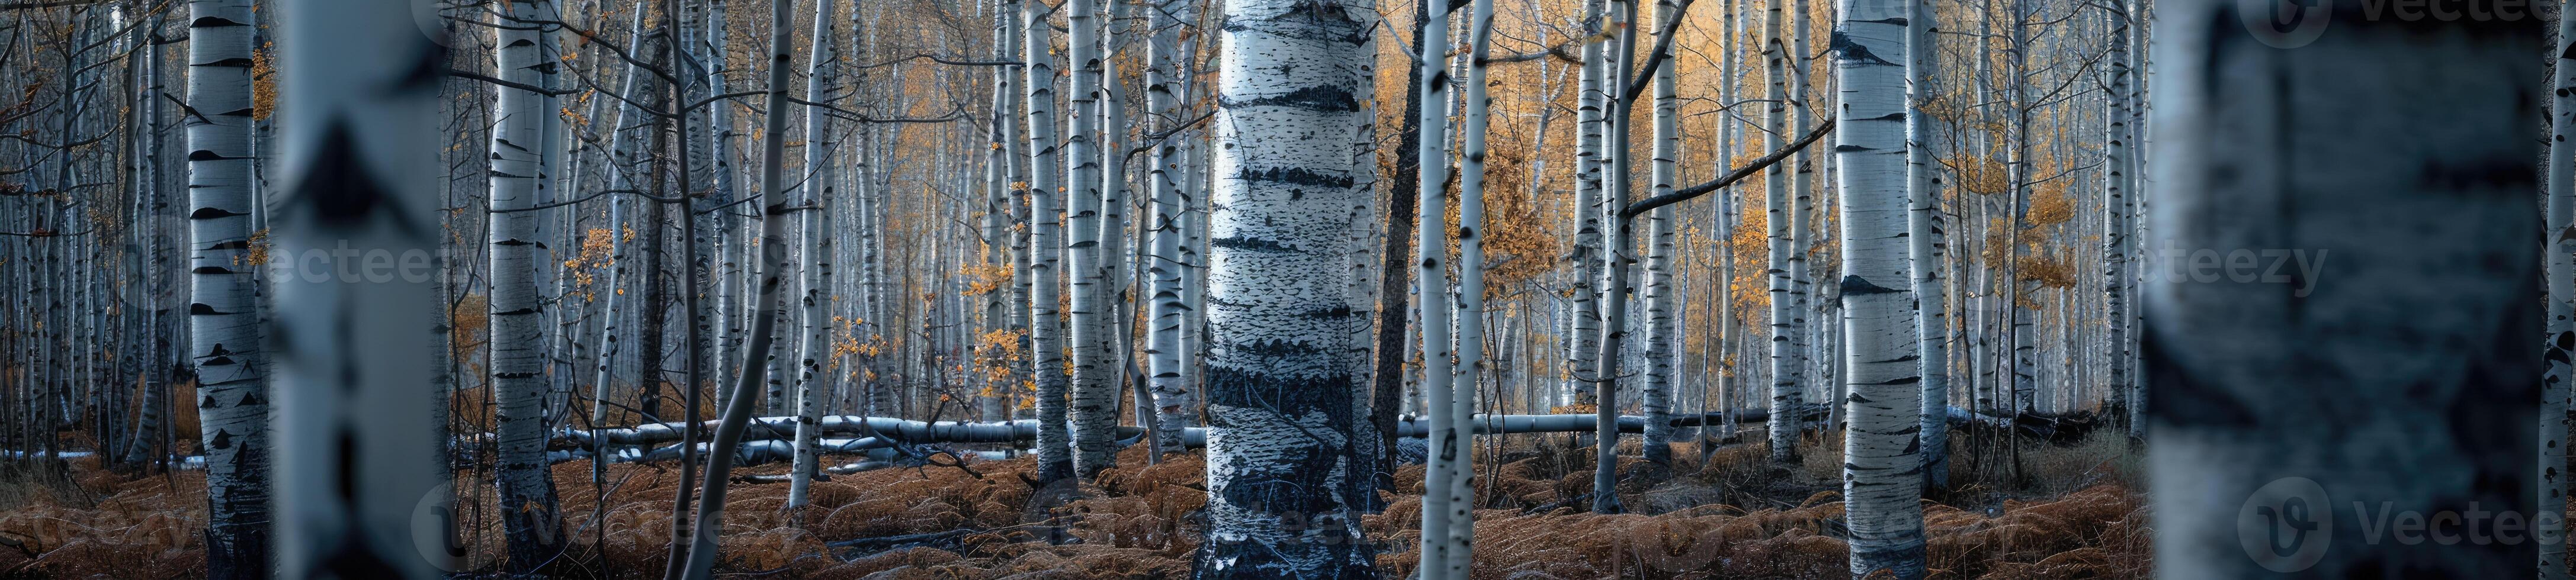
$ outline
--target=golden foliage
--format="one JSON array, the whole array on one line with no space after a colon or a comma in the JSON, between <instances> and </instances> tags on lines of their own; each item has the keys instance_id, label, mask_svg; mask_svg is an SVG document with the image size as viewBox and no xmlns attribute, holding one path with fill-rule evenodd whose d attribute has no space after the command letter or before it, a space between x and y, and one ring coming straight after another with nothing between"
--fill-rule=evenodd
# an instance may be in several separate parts
<instances>
[{"instance_id":1,"label":"golden foliage","mask_svg":"<svg viewBox=\"0 0 2576 580\"><path fill-rule=\"evenodd\" d=\"M275 67L273 62L274 42L263 43L258 50L253 51L252 86L253 109L252 114L253 118L259 120L268 120L275 110L278 93L276 85Z\"/></svg>"},{"instance_id":2,"label":"golden foliage","mask_svg":"<svg viewBox=\"0 0 2576 580\"><path fill-rule=\"evenodd\" d=\"M458 351L457 355L462 355L479 345L488 321L489 308L485 295L470 293L463 296L453 307L449 326L451 343Z\"/></svg>"},{"instance_id":3,"label":"golden foliage","mask_svg":"<svg viewBox=\"0 0 2576 580\"><path fill-rule=\"evenodd\" d=\"M614 257L614 248L610 230L606 228L591 228L581 237L580 244L572 258L562 264L573 277L573 281L577 286L587 287L593 283L598 272L613 265Z\"/></svg>"},{"instance_id":4,"label":"golden foliage","mask_svg":"<svg viewBox=\"0 0 2576 580\"><path fill-rule=\"evenodd\" d=\"M972 362L974 370L982 375L988 384L1006 384L1024 356L1021 346L1025 333L1016 329L995 329L978 335L972 348ZM989 391L989 385L982 396L998 396L1002 394Z\"/></svg>"},{"instance_id":5,"label":"golden foliage","mask_svg":"<svg viewBox=\"0 0 2576 580\"><path fill-rule=\"evenodd\" d=\"M236 257L235 262L236 269L256 269L264 272L267 264L271 247L268 230L264 228L252 232L246 243L245 251Z\"/></svg>"},{"instance_id":6,"label":"golden foliage","mask_svg":"<svg viewBox=\"0 0 2576 580\"><path fill-rule=\"evenodd\" d=\"M965 296L980 296L1010 288L1014 280L1015 266L1007 261L997 263L982 262L962 264L957 272L965 281L965 288L958 292Z\"/></svg>"}]
</instances>

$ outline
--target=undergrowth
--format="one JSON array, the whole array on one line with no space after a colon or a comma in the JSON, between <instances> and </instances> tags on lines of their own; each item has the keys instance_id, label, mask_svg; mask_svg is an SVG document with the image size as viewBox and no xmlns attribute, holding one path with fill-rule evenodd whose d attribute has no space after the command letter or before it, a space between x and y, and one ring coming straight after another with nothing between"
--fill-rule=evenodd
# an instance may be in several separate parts
<instances>
[{"instance_id":1,"label":"undergrowth","mask_svg":"<svg viewBox=\"0 0 2576 580\"><path fill-rule=\"evenodd\" d=\"M1196 455L1173 455L1149 465L1142 449L1130 449L1095 484L1031 487L1034 463L1026 458L947 467L879 469L815 482L809 508L784 513L786 484L734 483L722 528L722 570L782 578L1184 578L1202 532L1203 464ZM1620 492L1629 514L1590 515L1592 452L1561 437L1530 436L1479 457L1475 578L1846 578L1837 438L1809 438L1798 466L1774 466L1760 444L1719 448L1704 462L1689 444L1675 446L1675 465L1653 466L1636 459L1634 439L1622 441ZM2125 437L2103 434L2067 447L2025 443L2019 484L1995 485L1979 473L2010 462L1981 457L1965 440L1954 445L1954 504L1926 502L1928 556L1935 578L1993 580L2151 577L2146 499L2135 490L2136 459ZM54 476L7 474L0 482L0 576L67 578L178 578L202 567L203 485L199 473L123 476L83 459ZM587 462L555 466L568 547L543 570L558 577L657 578L666 563L678 469L665 465L614 465L595 494ZM1422 467L1405 466L1386 512L1362 518L1387 578L1409 575L1415 563ZM506 556L486 476L470 469L457 478L463 500L459 525L470 570L497 570ZM739 470L754 475L782 473L784 465Z\"/></svg>"}]
</instances>

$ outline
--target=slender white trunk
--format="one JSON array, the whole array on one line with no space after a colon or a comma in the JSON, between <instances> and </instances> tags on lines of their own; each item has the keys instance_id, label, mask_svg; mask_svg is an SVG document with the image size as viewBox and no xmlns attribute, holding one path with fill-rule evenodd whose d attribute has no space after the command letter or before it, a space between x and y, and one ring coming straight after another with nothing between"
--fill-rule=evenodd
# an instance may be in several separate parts
<instances>
[{"instance_id":1,"label":"slender white trunk","mask_svg":"<svg viewBox=\"0 0 2576 580\"><path fill-rule=\"evenodd\" d=\"M1367 313L1351 309L1348 267L1350 208L1371 191L1355 187L1364 168L1345 147L1316 145L1354 142L1363 95L1371 94L1368 45L1375 7L1367 1L1227 0L1213 134L1210 296L1208 360L1208 536L1194 565L1197 577L1266 578L1374 578L1374 563L1361 538L1357 479L1372 468L1349 453L1365 403L1355 396L1365 383L1351 364L1356 335L1344 329L1366 324Z\"/></svg>"},{"instance_id":2,"label":"slender white trunk","mask_svg":"<svg viewBox=\"0 0 2576 580\"><path fill-rule=\"evenodd\" d=\"M789 69L792 58L791 2L781 1L773 3L762 133L761 190L764 220L758 247L762 258L754 323L744 355L746 361L723 406L723 417L711 439L712 449L732 449L740 440L761 392L756 388L770 368L751 362L770 359L784 317L786 273L790 265L786 221L792 209L782 171L788 98ZM687 580L707 579L718 554L718 537L722 527L727 484L732 464L732 454L711 454L703 476L703 497L699 499L683 567Z\"/></svg>"},{"instance_id":3,"label":"slender white trunk","mask_svg":"<svg viewBox=\"0 0 2576 580\"><path fill-rule=\"evenodd\" d=\"M1190 412L1192 369L1183 363L1184 285L1185 266L1181 253L1183 207L1182 182L1185 178L1180 135L1167 135L1149 154L1146 183L1152 209L1148 224L1152 258L1148 270L1152 280L1147 370L1154 409L1155 452L1166 453L1181 450L1180 434ZM1190 21L1192 3L1181 0L1158 0L1153 10L1153 30L1146 58L1146 110L1158 132L1176 131L1182 122L1176 106L1183 98L1183 74L1179 68L1192 55L1176 53L1180 26Z\"/></svg>"},{"instance_id":4,"label":"slender white trunk","mask_svg":"<svg viewBox=\"0 0 2576 580\"><path fill-rule=\"evenodd\" d=\"M1648 260L1644 278L1646 310L1646 332L1640 402L1643 413L1649 419L1642 435L1642 458L1657 465L1670 464L1672 432L1669 422L1661 420L1670 416L1677 380L1674 357L1679 347L1675 278L1677 216L1674 207L1669 205L1655 209L1649 216ZM1670 194L1677 186L1681 141L1677 119L1680 105L1677 95L1675 64L1667 58L1654 71L1650 196ZM1679 8L1674 0L1656 0L1655 21L1660 29L1679 30L1673 23Z\"/></svg>"},{"instance_id":5,"label":"slender white trunk","mask_svg":"<svg viewBox=\"0 0 2576 580\"><path fill-rule=\"evenodd\" d=\"M247 130L252 110L250 85L252 0L193 0L188 6L190 23L187 62L187 105L183 114L188 148L188 207L191 289L189 310L192 345L188 357L198 372L197 406L208 469L208 577L213 578L267 578L269 495L266 379L260 334L261 302L255 288L258 265L249 263L254 199L250 195L250 142Z\"/></svg>"},{"instance_id":6,"label":"slender white trunk","mask_svg":"<svg viewBox=\"0 0 2576 580\"><path fill-rule=\"evenodd\" d=\"M1929 84L1935 12L1930 0L1907 0L1910 6L1906 36L1906 91L1907 188L1909 199L1908 244L1916 306L1919 366L1922 377L1921 398L1921 434L1924 489L1944 490L1949 486L1948 427L1943 411L1948 403L1948 305L1943 283L1947 244L1934 158L1929 144L1932 121L1921 107L1934 87Z\"/></svg>"},{"instance_id":7,"label":"slender white trunk","mask_svg":"<svg viewBox=\"0 0 2576 580\"><path fill-rule=\"evenodd\" d=\"M498 454L496 483L510 550L509 570L528 572L557 556L560 529L552 479L544 455L547 387L544 381L543 307L537 277L538 224L542 214L525 210L536 205L544 169L541 158L542 117L548 115L541 93L497 86L496 124L490 139L489 295L489 371L494 390ZM505 28L497 33L496 77L532 86L540 82L539 68L547 68L533 30ZM552 13L544 0L512 3L510 17L523 21L544 20Z\"/></svg>"},{"instance_id":8,"label":"slender white trunk","mask_svg":"<svg viewBox=\"0 0 2576 580\"><path fill-rule=\"evenodd\" d=\"M1064 135L1067 208L1065 220L1066 238L1062 251L1069 282L1070 322L1066 338L1073 358L1068 417L1071 421L1074 474L1088 478L1110 464L1115 448L1111 432L1117 415L1115 386L1111 384L1112 365L1102 345L1109 327L1104 294L1109 283L1102 267L1100 224L1102 208L1101 158L1097 149L1103 68L1099 47L1100 27L1098 0L1066 0L1068 65L1073 71L1067 105L1068 125Z\"/></svg>"},{"instance_id":9,"label":"slender white trunk","mask_svg":"<svg viewBox=\"0 0 2576 580\"><path fill-rule=\"evenodd\" d=\"M731 377L735 372L745 317L740 305L742 280L746 279L744 254L734 248L749 245L739 230L741 208L737 206L710 213L715 266L708 281L715 286L714 332L715 350L710 377ZM723 205L733 202L738 194L737 169L733 163L736 132L731 103L710 104L710 124L704 133L709 138L713 192L707 203ZM727 0L710 0L706 36L707 45L714 48L707 58L708 95L728 94L728 44Z\"/></svg>"},{"instance_id":10,"label":"slender white trunk","mask_svg":"<svg viewBox=\"0 0 2576 580\"><path fill-rule=\"evenodd\" d=\"M1790 318L1787 334L1793 357L1793 368L1801 388L1811 389L1831 403L1830 391L1839 388L1820 372L1821 358L1816 354L1830 344L1816 339L1824 333L1809 316L1815 309L1810 254L1818 244L1814 231L1816 154L1802 151L1794 156L1790 192L1792 209L1787 215L1789 252L1786 273L1789 282ZM1804 135L1814 124L1814 103L1810 100L1812 56L1809 40L1813 9L1807 1L1800 0L1794 7L1790 21L1792 43L1786 57L1787 103L1792 120L1787 136ZM1839 424L1837 417L1830 417L1823 427L1830 430Z\"/></svg>"},{"instance_id":11,"label":"slender white trunk","mask_svg":"<svg viewBox=\"0 0 2576 580\"><path fill-rule=\"evenodd\" d=\"M1849 347L1842 349L1848 369L1843 477L1851 572L1855 578L1885 572L1900 580L1921 579L1926 574L1920 446L1922 415L1918 329L1912 306L1908 212L1907 79L1909 11L1915 0L1840 0L1835 32L1834 62L1841 94L1836 112L1835 156L1841 204L1841 321Z\"/></svg>"},{"instance_id":12,"label":"slender white trunk","mask_svg":"<svg viewBox=\"0 0 2576 580\"><path fill-rule=\"evenodd\" d=\"M1416 93L1420 103L1416 174L1418 187L1416 224L1416 314L1424 407L1431 428L1420 518L1421 547L1420 566L1424 580L1443 580L1454 576L1446 566L1452 546L1448 539L1457 500L1449 493L1459 455L1471 451L1451 425L1459 419L1451 414L1455 380L1452 370L1453 340L1450 330L1452 315L1445 261L1448 235L1446 178L1449 172L1448 107L1452 87L1448 55L1454 45L1449 26L1454 4L1439 0L1428 4L1434 8L1423 15L1418 37L1419 52Z\"/></svg>"},{"instance_id":13,"label":"slender white trunk","mask_svg":"<svg viewBox=\"0 0 2576 580\"><path fill-rule=\"evenodd\" d=\"M2576 238L2568 234L2576 216L2576 145L2567 142L2576 132L2576 53L2576 19L2562 17L2559 23L2551 102L2552 138L2548 142L2543 234L2544 274L2546 292L2545 365L2539 409L2538 463L2535 501L2543 518L2564 522L2568 457L2566 443L2571 425L2568 416L2571 349L2576 351L2576 277ZM2565 580L2568 576L2563 523L2556 541L2538 541L2538 576L2543 580Z\"/></svg>"},{"instance_id":14,"label":"slender white trunk","mask_svg":"<svg viewBox=\"0 0 2576 580\"><path fill-rule=\"evenodd\" d=\"M835 325L828 318L826 307L831 281L831 238L825 231L829 218L828 208L837 179L829 157L838 151L829 111L819 106L807 106L801 204L800 251L804 259L801 282L803 335L799 347L802 371L796 388L795 413L799 420L794 458L786 507L791 510L806 506L812 473L819 467L815 449L820 434L814 425L831 385L823 366L832 349L827 331ZM806 101L816 103L835 103L837 60L833 8L837 1L816 1L815 30L811 37Z\"/></svg>"},{"instance_id":15,"label":"slender white trunk","mask_svg":"<svg viewBox=\"0 0 2576 580\"><path fill-rule=\"evenodd\" d=\"M1029 175L1033 217L1031 243L1034 253L1030 260L1030 360L1036 400L1034 406L1041 428L1036 444L1041 480L1051 481L1071 475L1070 434L1065 423L1067 377L1064 371L1062 314L1058 298L1063 282L1059 236L1062 222L1058 177L1060 173L1054 90L1056 79L1051 25L1045 17L1051 11L1043 2L1024 2L1024 66L1027 71L1027 110L1032 169Z\"/></svg>"},{"instance_id":16,"label":"slender white trunk","mask_svg":"<svg viewBox=\"0 0 2576 580\"><path fill-rule=\"evenodd\" d=\"M1779 463L1796 463L1799 426L1790 412L1803 402L1793 324L1795 303L1791 270L1797 252L1793 236L1787 163L1767 167L1765 185L1769 275L1770 372L1771 376L1769 438L1771 459ZM1766 150L1777 151L1787 144L1788 58L1781 34L1784 6L1791 0L1771 0L1766 6L1764 57L1767 61L1768 99Z\"/></svg>"},{"instance_id":17,"label":"slender white trunk","mask_svg":"<svg viewBox=\"0 0 2576 580\"><path fill-rule=\"evenodd\" d=\"M2103 283L2105 312L2124 313L2128 307L2128 257L2132 229L2128 207L2129 152L2134 140L2129 120L2131 70L2128 63L2128 36L2133 34L2125 7L2127 0L2114 0L2115 11L2111 14L2106 101L2108 105L2106 139L2103 147L2104 177ZM2113 420L2127 424L2131 435L2139 434L2138 426L2128 420L2127 410L2133 405L2128 346L2129 325L2125 315L2105 316L2105 341L2109 347L2107 398L2109 408L2122 414Z\"/></svg>"},{"instance_id":18,"label":"slender white trunk","mask_svg":"<svg viewBox=\"0 0 2576 580\"><path fill-rule=\"evenodd\" d=\"M1607 70L1605 43L1597 39L1606 25L1605 0L1585 0L1586 38L1583 43L1578 84L1577 129L1578 134L1575 215L1577 226L1571 258L1577 272L1571 303L1566 399L1577 405L1595 404L1599 376L1613 371L1599 368L1600 322L1596 286L1601 275L1599 252L1602 242L1599 205L1603 187L1603 144L1606 119L1603 111Z\"/></svg>"},{"instance_id":19,"label":"slender white trunk","mask_svg":"<svg viewBox=\"0 0 2576 580\"><path fill-rule=\"evenodd\" d=\"M1601 85L1608 134L1604 142L1606 180L1600 214L1608 223L1607 236L1600 254L1602 331L1597 362L1595 468L1591 506L1594 513L1609 514L1624 511L1616 491L1618 383L1624 344L1628 335L1629 277L1634 216L1622 214L1631 199L1633 154L1630 147L1633 105L1628 92L1628 74L1634 67L1636 32L1631 25L1637 12L1635 0L1612 0L1605 13L1617 35L1613 46L1603 47L1608 56Z\"/></svg>"},{"instance_id":20,"label":"slender white trunk","mask_svg":"<svg viewBox=\"0 0 2576 580\"><path fill-rule=\"evenodd\" d=\"M375 460L442 457L437 417L424 411L424 392L443 397L428 356L434 329L445 327L433 276L403 275L385 279L297 276L279 278L275 287L284 309L272 320L280 343L276 371L278 577L324 577L355 562L369 562L365 575L380 578L432 578L456 565L443 559L449 522L415 517L425 498L452 498L433 460ZM288 102L284 156L290 202L274 223L276 251L296 257L353 248L370 256L382 251L409 265L438 251L438 78L412 73L445 65L447 55L416 26L408 7L398 3L297 0L279 10L281 87Z\"/></svg>"},{"instance_id":21,"label":"slender white trunk","mask_svg":"<svg viewBox=\"0 0 2576 580\"><path fill-rule=\"evenodd\" d=\"M1007 145L1015 141L1013 70L1006 66L991 67L993 93L988 116L988 147L983 160L985 202L981 217L981 238L987 271L1013 271L1010 249L1014 243L1005 239L1012 215L1011 193L1017 176L1011 173L1012 149ZM998 284L983 290L982 327L968 341L977 354L987 352L986 341L1005 335L1017 326L1009 322L1009 284ZM976 397L979 418L986 421L1009 420L1010 394L1018 383L1007 372L998 376L987 370L975 374L981 383ZM1014 58L1010 24L1019 16L1009 3L994 2L992 47L995 60Z\"/></svg>"},{"instance_id":22,"label":"slender white trunk","mask_svg":"<svg viewBox=\"0 0 2576 580\"><path fill-rule=\"evenodd\" d=\"M1425 537L1426 541L1444 541L1449 547L1444 565L1448 578L1467 579L1472 561L1474 489L1473 415L1486 366L1484 321L1484 180L1490 100L1486 87L1488 64L1485 60L1493 30L1493 0L1474 0L1471 5L1462 123L1460 151L1461 187L1457 236L1460 252L1458 267L1457 333L1455 393L1446 412L1449 418L1447 439L1457 448L1455 459L1448 466L1451 473L1446 490L1426 490L1426 494L1448 494L1449 524L1447 538Z\"/></svg>"}]
</instances>

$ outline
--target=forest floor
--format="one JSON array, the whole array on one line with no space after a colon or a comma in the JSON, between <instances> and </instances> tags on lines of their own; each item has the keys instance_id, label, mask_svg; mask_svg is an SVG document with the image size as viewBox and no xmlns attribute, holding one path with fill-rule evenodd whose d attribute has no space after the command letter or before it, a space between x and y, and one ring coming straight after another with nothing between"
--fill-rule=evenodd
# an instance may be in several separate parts
<instances>
[{"instance_id":1,"label":"forest floor","mask_svg":"<svg viewBox=\"0 0 2576 580\"><path fill-rule=\"evenodd\" d=\"M882 469L816 481L811 506L801 514L783 514L784 483L733 484L723 529L721 570L740 577L863 579L960 578L1185 578L1200 535L1204 465L1197 455L1172 455L1154 465L1136 447L1093 485L1032 487L1030 459ZM1728 445L1702 463L1690 445L1676 445L1676 465L1660 474L1638 459L1631 439L1620 462L1627 515L1585 514L1592 456L1560 436L1512 436L1509 449L1480 449L1475 578L1842 578L1848 575L1840 529L1839 439L1809 439L1797 467L1771 465L1760 445ZM1954 438L1954 490L1941 502L1926 502L1929 563L1936 579L2148 579L2152 534L2145 499L2136 489L2139 458L2126 438L2106 431L2070 445L2023 442L2020 478L2012 478L2009 461L1981 460L1969 438ZM203 477L194 471L136 477L111 472L84 458L57 475L0 477L0 577L81 578L182 578L202 566ZM556 576L656 578L664 566L677 468L669 465L611 465L604 489L593 486L586 461L554 468L571 546L545 570ZM1386 577L1408 576L1415 563L1422 466L1400 467L1397 492L1384 513L1363 518ZM487 474L467 472L458 479L471 500L461 516L471 561L487 571L502 557L501 531L492 509ZM785 465L740 469L748 474L781 474Z\"/></svg>"}]
</instances>

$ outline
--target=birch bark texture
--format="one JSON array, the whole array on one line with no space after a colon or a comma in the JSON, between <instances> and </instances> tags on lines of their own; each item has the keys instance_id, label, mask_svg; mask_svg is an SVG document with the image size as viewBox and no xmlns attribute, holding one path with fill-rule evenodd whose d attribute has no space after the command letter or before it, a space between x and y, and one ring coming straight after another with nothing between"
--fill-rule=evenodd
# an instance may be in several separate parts
<instances>
[{"instance_id":1,"label":"birch bark texture","mask_svg":"<svg viewBox=\"0 0 2576 580\"><path fill-rule=\"evenodd\" d=\"M1679 344L1674 264L1678 258L1676 244L1678 221L1675 207L1666 204L1649 213L1648 252L1644 278L1646 312L1644 362L1645 373L1639 389L1641 410L1648 419L1646 429L1641 435L1643 459L1658 466L1670 466L1672 429L1669 423L1676 385L1681 382L1674 364ZM1653 83L1650 197L1672 193L1679 185L1678 157L1681 152L1676 64L1665 58L1650 72ZM1655 0L1655 24L1667 34L1678 34L1679 5L1676 0Z\"/></svg>"},{"instance_id":2,"label":"birch bark texture","mask_svg":"<svg viewBox=\"0 0 2576 580\"><path fill-rule=\"evenodd\" d=\"M1799 426L1794 413L1804 402L1792 322L1796 316L1790 273L1795 246L1791 230L1790 183L1787 164L1775 164L1765 170L1766 222L1768 244L1768 284L1770 340L1770 418L1767 426L1771 461L1785 464L1798 462ZM1766 5L1764 56L1767 68L1769 102L1766 119L1766 150L1778 152L1787 144L1788 57L1782 38L1783 6L1792 0L1770 0Z\"/></svg>"},{"instance_id":3,"label":"birch bark texture","mask_svg":"<svg viewBox=\"0 0 2576 580\"><path fill-rule=\"evenodd\" d=\"M1195 578L1374 578L1372 551L1361 539L1356 479L1370 467L1351 454L1362 378L1353 372L1354 325L1366 325L1366 313L1351 308L1348 262L1354 198L1372 193L1355 186L1373 167L1359 166L1347 149L1316 143L1350 143L1363 126L1361 97L1371 93L1369 41L1376 7L1368 1L1227 0L1221 34L1213 140L1210 238L1208 375L1208 536L1194 562Z\"/></svg>"},{"instance_id":4,"label":"birch bark texture","mask_svg":"<svg viewBox=\"0 0 2576 580\"><path fill-rule=\"evenodd\" d=\"M1918 327L1914 316L1909 236L1906 70L1911 0L1841 0L1830 46L1839 89L1834 152L1841 195L1841 323L1849 344L1841 350L1847 366L1843 479L1851 573L1856 578L1885 573L1899 580L1918 580L1926 574L1921 485L1921 403Z\"/></svg>"},{"instance_id":5,"label":"birch bark texture","mask_svg":"<svg viewBox=\"0 0 2576 580\"><path fill-rule=\"evenodd\" d=\"M278 576L301 579L357 569L378 578L434 578L456 565L442 559L450 530L444 519L414 517L426 497L452 498L432 457L441 457L439 418L423 406L422 394L448 395L433 379L431 329L446 325L434 276L320 277L295 276L278 279L276 289L284 308L273 320L277 406ZM370 256L381 250L407 264L433 256L441 239L438 201L439 77L413 73L445 64L447 52L417 27L407 6L401 3L294 0L279 11L281 88L294 107L282 109L288 198L271 220L278 251L292 256L352 247Z\"/></svg>"},{"instance_id":6,"label":"birch bark texture","mask_svg":"<svg viewBox=\"0 0 2576 580\"><path fill-rule=\"evenodd\" d=\"M489 371L494 390L497 445L496 483L509 549L508 569L526 573L557 555L560 527L554 485L545 455L548 388L544 380L545 356L543 303L538 284L539 252L544 244L537 227L543 216L534 210L545 170L541 158L543 117L549 115L543 94L519 88L498 87L489 147L489 318ZM552 69L539 48L537 31L524 26L501 26L494 51L497 77L530 87L542 86L540 69ZM553 12L545 0L508 3L508 19L521 22L549 20Z\"/></svg>"},{"instance_id":7,"label":"birch bark texture","mask_svg":"<svg viewBox=\"0 0 2576 580\"><path fill-rule=\"evenodd\" d=\"M1906 0L1911 7L1906 26L1906 89L1907 191L1909 206L1907 242L1911 264L1918 342L1917 353L1921 376L1921 455L1924 488L1928 494L1948 489L1949 477L1947 404L1949 399L1948 304L1943 279L1947 248L1936 159L1930 149L1931 119L1922 107L1934 90L1930 82L1935 12L1931 0Z\"/></svg>"},{"instance_id":8,"label":"birch bark texture","mask_svg":"<svg viewBox=\"0 0 2576 580\"><path fill-rule=\"evenodd\" d=\"M2112 420L2128 424L2132 437L2139 433L2128 412L2136 404L2131 395L2134 391L2130 369L2128 305L2129 263L2132 223L2127 199L2131 172L2130 153L2134 139L2129 113L2132 71L2129 65L2129 37L2133 32L2125 0L2114 0L2109 25L2111 35L2108 53L2106 136L2103 148L2104 173L2103 283L2105 312L2114 314L2105 318L2106 342L2109 347L2107 409L2118 413Z\"/></svg>"},{"instance_id":9,"label":"birch bark texture","mask_svg":"<svg viewBox=\"0 0 2576 580\"><path fill-rule=\"evenodd\" d=\"M1088 479L1110 464L1115 450L1113 433L1117 416L1117 388L1112 382L1113 367L1103 339L1111 331L1106 294L1111 282L1103 265L1101 225L1104 210L1102 165L1098 147L1102 106L1103 62L1100 46L1102 24L1096 0L1066 0L1068 66L1073 68L1067 104L1068 125L1064 135L1065 194L1069 203L1065 216L1066 238L1063 252L1072 309L1067 337L1073 358L1069 409L1075 474Z\"/></svg>"},{"instance_id":10,"label":"birch bark texture","mask_svg":"<svg viewBox=\"0 0 2576 580\"><path fill-rule=\"evenodd\" d=\"M2145 370L2152 383L2148 430L2160 578L2372 577L2393 570L2438 577L2503 578L2532 575L2537 553L2527 542L2377 543L2354 503L2431 513L2534 508L2535 407L2544 356L2528 342L2543 329L2541 221L2534 219L2540 152L2531 136L2542 84L2542 29L2527 22L2374 19L2355 3L2309 9L2327 32L2306 38L2257 33L2236 25L2236 4L2222 0L2159 1L2160 22L2225 23L2160 29L2152 61L2169 65L2152 85L2153 176L2156 247L2220 249L2294 248L2330 258L2310 281L2199 281L2161 277L2143 285ZM2285 511L2302 503L2311 511L2305 523L2333 522L2266 551L2262 513L2286 514L2268 526L2298 525ZM2311 41L2292 50L2275 49L2285 39Z\"/></svg>"},{"instance_id":11,"label":"birch bark texture","mask_svg":"<svg viewBox=\"0 0 2576 580\"><path fill-rule=\"evenodd\" d=\"M1062 287L1060 232L1062 227L1059 154L1055 110L1056 69L1051 26L1046 17L1052 10L1042 2L1023 0L1025 42L1023 58L1026 74L1029 147L1032 168L1029 174L1032 211L1030 244L1033 253L1029 260L1030 355L1035 411L1041 427L1035 446L1041 481L1053 481L1073 474L1069 433L1066 423L1067 378L1063 365L1063 329L1059 298Z\"/></svg>"},{"instance_id":12,"label":"birch bark texture","mask_svg":"<svg viewBox=\"0 0 2576 580\"><path fill-rule=\"evenodd\" d=\"M2576 240L2569 233L2576 220L2576 145L2567 141L2576 131L2576 52L2576 19L2561 17L2559 21L2551 103L2552 137L2548 142L2544 214L2544 272L2546 283L2545 373L2542 377L2535 504L2564 522L2565 472L2569 457L2565 442L2570 433L2569 407L2572 349L2576 349L2576 277ZM2537 541L2539 579L2554 580L2569 578L2564 541Z\"/></svg>"},{"instance_id":13,"label":"birch bark texture","mask_svg":"<svg viewBox=\"0 0 2576 580\"><path fill-rule=\"evenodd\" d=\"M1180 136L1169 135L1154 144L1148 162L1146 181L1151 208L1147 225L1151 256L1147 270L1151 280L1146 372L1153 401L1155 452L1167 453L1181 450L1181 429L1186 426L1192 398L1191 381L1197 377L1182 357L1185 318L1186 266L1181 253L1183 233L1185 164ZM1177 52L1180 28L1192 19L1194 3L1184 0L1158 0L1152 11L1152 31L1146 59L1146 112L1158 131L1169 132L1182 128L1177 106L1185 99L1183 66L1193 56Z\"/></svg>"},{"instance_id":14,"label":"birch bark texture","mask_svg":"<svg viewBox=\"0 0 2576 580\"><path fill-rule=\"evenodd\" d=\"M262 302L256 292L257 264L251 262L252 215L257 210L251 191L251 139L252 0L192 0L188 5L187 103L182 112L188 148L187 177L190 266L190 361L198 372L197 401L208 488L207 575L213 579L269 577L269 478L268 395L260 332Z\"/></svg>"},{"instance_id":15,"label":"birch bark texture","mask_svg":"<svg viewBox=\"0 0 2576 580\"><path fill-rule=\"evenodd\" d=\"M830 219L828 209L837 179L829 158L839 151L829 112L823 106L807 105L805 118L804 177L801 182L799 250L803 257L801 306L803 331L799 345L801 374L795 387L795 411L798 421L795 452L786 507L792 510L806 506L812 478L819 465L818 447L820 431L816 422L830 384L823 362L832 351L828 331L832 326L826 308L831 281L831 237L825 231ZM808 103L835 103L837 64L834 7L840 0L817 0L814 19L816 28L811 37L806 91Z\"/></svg>"},{"instance_id":16,"label":"birch bark texture","mask_svg":"<svg viewBox=\"0 0 2576 580\"><path fill-rule=\"evenodd\" d=\"M1462 580L1470 577L1474 528L1474 410L1487 366L1485 351L1485 253L1483 244L1485 163L1490 102L1486 85L1488 74L1486 58L1493 32L1493 0L1473 0L1470 5L1469 38L1461 120L1459 225L1456 233L1459 247L1457 312L1456 389L1445 412L1449 417L1447 438L1457 450L1447 467L1451 474L1445 491L1426 488L1426 494L1447 494L1448 533L1444 539L1424 535L1426 542L1439 541L1448 545L1443 565L1446 577Z\"/></svg>"},{"instance_id":17,"label":"birch bark texture","mask_svg":"<svg viewBox=\"0 0 2576 580\"><path fill-rule=\"evenodd\" d=\"M1456 4L1434 1L1423 15L1418 37L1423 52L1416 73L1419 108L1416 175L1418 191L1416 222L1418 324L1420 329L1419 350L1425 414L1430 428L1420 522L1421 544L1420 569L1425 580L1438 580L1454 577L1446 565L1453 545L1449 540L1455 498L1450 494L1451 482L1458 474L1453 468L1467 444L1452 427L1459 418L1450 413L1454 396L1452 313L1445 260L1448 236L1446 179L1449 172L1449 104L1452 84L1448 54L1454 46L1450 25Z\"/></svg>"}]
</instances>

